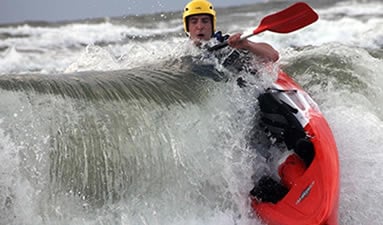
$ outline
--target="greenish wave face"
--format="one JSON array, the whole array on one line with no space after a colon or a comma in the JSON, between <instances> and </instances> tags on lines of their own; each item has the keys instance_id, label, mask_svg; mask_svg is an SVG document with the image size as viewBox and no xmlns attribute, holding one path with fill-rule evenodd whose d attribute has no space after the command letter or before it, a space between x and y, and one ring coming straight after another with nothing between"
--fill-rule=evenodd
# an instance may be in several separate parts
<instances>
[{"instance_id":1,"label":"greenish wave face","mask_svg":"<svg viewBox=\"0 0 383 225\"><path fill-rule=\"evenodd\" d=\"M1 130L9 143L4 143L7 150L18 152L19 156L6 163L8 176L27 181L31 193L2 193L6 199L11 199L8 208L11 213L16 209L20 196L33 198L24 207L38 202L39 206L33 208L32 214L42 216L45 224L55 224L63 219L64 223L74 223L78 220L88 219L98 212L125 215L138 224L146 223L136 213L149 213L148 221L155 221L155 215L161 217L161 221L178 223L178 218L188 217L190 213L203 216L212 209L227 210L238 210L231 200L234 196L229 190L232 171L226 171L231 160L241 161L247 159L238 153L243 151L242 147L231 145L234 140L245 149L248 126L253 118L256 89L241 90L233 81L225 82L197 74L185 64L183 68L163 66L159 68L150 66L128 70L74 73L55 76L40 74L9 76L0 76L1 114ZM120 219L106 217L99 220L114 223ZM13 166L20 167L17 171L8 170Z\"/></svg>"}]
</instances>

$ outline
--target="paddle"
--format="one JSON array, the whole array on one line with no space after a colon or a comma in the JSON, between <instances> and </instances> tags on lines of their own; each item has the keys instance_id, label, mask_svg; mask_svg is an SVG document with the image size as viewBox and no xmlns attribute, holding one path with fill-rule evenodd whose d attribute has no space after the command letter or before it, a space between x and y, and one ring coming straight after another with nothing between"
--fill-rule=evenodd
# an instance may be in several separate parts
<instances>
[{"instance_id":1,"label":"paddle","mask_svg":"<svg viewBox=\"0 0 383 225\"><path fill-rule=\"evenodd\" d=\"M310 6L303 2L298 2L281 11L267 16L262 19L259 25L256 29L251 32L245 33L241 35L241 41L259 33L266 31L266 30L279 33L289 33L304 27L314 22L318 19L318 15L313 10ZM218 50L228 45L227 41L207 49L210 51Z\"/></svg>"}]
</instances>

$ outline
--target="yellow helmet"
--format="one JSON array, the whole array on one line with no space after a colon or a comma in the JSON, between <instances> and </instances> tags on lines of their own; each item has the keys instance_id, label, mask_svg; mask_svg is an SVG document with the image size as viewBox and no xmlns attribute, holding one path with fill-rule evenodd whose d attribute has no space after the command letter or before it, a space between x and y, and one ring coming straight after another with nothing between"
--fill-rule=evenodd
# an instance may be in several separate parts
<instances>
[{"instance_id":1,"label":"yellow helmet","mask_svg":"<svg viewBox=\"0 0 383 225\"><path fill-rule=\"evenodd\" d=\"M216 13L214 9L212 4L209 1L205 0L193 0L187 4L184 9L183 16L183 23L185 32L189 32L187 21L187 19L189 16L201 14L207 14L212 16L212 23L213 33L215 32L216 26Z\"/></svg>"}]
</instances>

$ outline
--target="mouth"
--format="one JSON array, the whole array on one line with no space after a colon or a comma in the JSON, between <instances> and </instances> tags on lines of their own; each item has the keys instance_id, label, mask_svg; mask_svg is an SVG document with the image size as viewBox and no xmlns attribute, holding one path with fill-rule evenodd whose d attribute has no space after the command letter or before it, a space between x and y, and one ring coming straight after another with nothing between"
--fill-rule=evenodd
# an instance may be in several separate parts
<instances>
[{"instance_id":1,"label":"mouth","mask_svg":"<svg viewBox=\"0 0 383 225\"><path fill-rule=\"evenodd\" d=\"M197 37L202 39L206 36L204 34L198 34Z\"/></svg>"}]
</instances>

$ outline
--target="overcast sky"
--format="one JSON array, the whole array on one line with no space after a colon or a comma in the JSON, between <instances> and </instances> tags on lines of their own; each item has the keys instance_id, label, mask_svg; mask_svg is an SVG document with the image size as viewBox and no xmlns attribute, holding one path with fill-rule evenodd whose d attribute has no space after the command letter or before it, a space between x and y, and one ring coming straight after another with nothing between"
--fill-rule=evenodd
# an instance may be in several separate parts
<instances>
[{"instance_id":1,"label":"overcast sky","mask_svg":"<svg viewBox=\"0 0 383 225\"><path fill-rule=\"evenodd\" d=\"M0 0L0 24L26 21L27 20L52 21L57 21L79 19L99 17L109 17L140 14L158 12L182 10L189 0ZM211 0L215 7L246 4L258 2L263 0Z\"/></svg>"}]
</instances>

